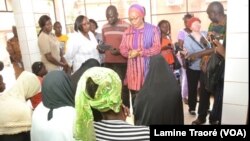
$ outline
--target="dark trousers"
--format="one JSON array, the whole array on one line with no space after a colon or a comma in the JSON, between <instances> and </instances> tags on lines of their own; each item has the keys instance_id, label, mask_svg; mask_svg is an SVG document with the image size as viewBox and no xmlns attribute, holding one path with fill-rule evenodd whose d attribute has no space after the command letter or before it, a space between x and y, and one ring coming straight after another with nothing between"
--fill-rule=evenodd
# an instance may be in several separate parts
<instances>
[{"instance_id":1,"label":"dark trousers","mask_svg":"<svg viewBox=\"0 0 250 141\"><path fill-rule=\"evenodd\" d=\"M202 71L197 70L193 70L189 68L187 68L186 73L187 73L188 89L188 99L189 111L192 111L196 109L197 101L197 91L198 83L200 79L200 72Z\"/></svg>"},{"instance_id":2,"label":"dark trousers","mask_svg":"<svg viewBox=\"0 0 250 141\"><path fill-rule=\"evenodd\" d=\"M205 73L201 71L200 80L200 90L199 101L198 114L198 118L201 120L206 120L206 117L208 113L210 103L210 99L211 93L208 92L205 88Z\"/></svg>"},{"instance_id":3,"label":"dark trousers","mask_svg":"<svg viewBox=\"0 0 250 141\"><path fill-rule=\"evenodd\" d=\"M10 135L0 135L0 141L30 141L30 132L28 131L29 132L24 132L16 134Z\"/></svg>"},{"instance_id":4,"label":"dark trousers","mask_svg":"<svg viewBox=\"0 0 250 141\"><path fill-rule=\"evenodd\" d=\"M110 68L111 69L115 71L119 76L121 80L123 85L122 86L122 94L121 94L122 96L123 104L129 108L130 107L129 96L129 92L128 87L124 85L124 80L126 75L127 67L127 63L104 63L104 67Z\"/></svg>"},{"instance_id":5,"label":"dark trousers","mask_svg":"<svg viewBox=\"0 0 250 141\"><path fill-rule=\"evenodd\" d=\"M210 114L209 120L212 121L219 121L219 125L221 123L222 111L223 94L224 84L224 80L222 81L220 81L217 86L214 94L214 102L212 110Z\"/></svg>"}]
</instances>

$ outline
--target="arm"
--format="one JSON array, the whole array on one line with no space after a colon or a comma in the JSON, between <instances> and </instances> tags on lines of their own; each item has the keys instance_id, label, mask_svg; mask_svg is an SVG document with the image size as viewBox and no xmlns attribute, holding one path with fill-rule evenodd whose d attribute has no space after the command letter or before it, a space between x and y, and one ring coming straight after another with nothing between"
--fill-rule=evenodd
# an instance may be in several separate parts
<instances>
[{"instance_id":1,"label":"arm","mask_svg":"<svg viewBox=\"0 0 250 141\"><path fill-rule=\"evenodd\" d=\"M128 32L124 32L123 34L122 41L119 47L121 55L127 58L128 58L129 47L126 45L128 41L127 40L127 35L126 37L127 33Z\"/></svg>"},{"instance_id":2,"label":"arm","mask_svg":"<svg viewBox=\"0 0 250 141\"><path fill-rule=\"evenodd\" d=\"M214 42L216 46L214 49L215 53L217 53L223 57L224 59L225 57L225 49L221 43L217 40L215 40L217 39L213 40L213 44Z\"/></svg>"},{"instance_id":3,"label":"arm","mask_svg":"<svg viewBox=\"0 0 250 141\"><path fill-rule=\"evenodd\" d=\"M6 48L9 54L11 61L12 62L16 62L14 51L12 46L10 42L11 41L7 41L7 48Z\"/></svg>"},{"instance_id":4,"label":"arm","mask_svg":"<svg viewBox=\"0 0 250 141\"><path fill-rule=\"evenodd\" d=\"M77 37L73 35L75 35L75 33L74 33L70 36L69 37L69 38L67 42L67 49L65 54L63 58L68 63L71 68L72 66L74 57L76 54L78 50L78 48L77 44L74 44L80 41L77 41Z\"/></svg>"}]
</instances>

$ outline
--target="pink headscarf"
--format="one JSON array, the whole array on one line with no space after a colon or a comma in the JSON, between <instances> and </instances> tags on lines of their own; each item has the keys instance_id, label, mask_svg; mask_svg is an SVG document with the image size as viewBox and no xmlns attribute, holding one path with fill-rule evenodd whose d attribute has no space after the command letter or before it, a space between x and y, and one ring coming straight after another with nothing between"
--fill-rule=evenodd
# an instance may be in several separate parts
<instances>
[{"instance_id":1,"label":"pink headscarf","mask_svg":"<svg viewBox=\"0 0 250 141\"><path fill-rule=\"evenodd\" d=\"M135 12L139 14L139 16L144 17L145 16L145 12L144 7L140 6L142 5L136 4L134 4L130 6L129 11L130 12L134 11Z\"/></svg>"}]
</instances>

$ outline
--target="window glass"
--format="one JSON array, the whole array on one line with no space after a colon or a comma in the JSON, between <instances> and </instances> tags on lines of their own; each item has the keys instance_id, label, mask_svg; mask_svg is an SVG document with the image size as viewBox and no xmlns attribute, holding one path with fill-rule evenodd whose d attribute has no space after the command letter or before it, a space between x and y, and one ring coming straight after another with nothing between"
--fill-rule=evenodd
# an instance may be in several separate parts
<instances>
[{"instance_id":1,"label":"window glass","mask_svg":"<svg viewBox=\"0 0 250 141\"><path fill-rule=\"evenodd\" d=\"M5 0L0 0L0 11L6 11L7 10L6 7Z\"/></svg>"}]
</instances>

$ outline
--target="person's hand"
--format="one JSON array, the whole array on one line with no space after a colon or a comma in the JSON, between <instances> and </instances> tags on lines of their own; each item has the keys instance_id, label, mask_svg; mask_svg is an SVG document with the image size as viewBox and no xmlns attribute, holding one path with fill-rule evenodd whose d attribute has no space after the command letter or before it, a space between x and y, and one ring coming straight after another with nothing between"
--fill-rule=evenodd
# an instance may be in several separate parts
<instances>
[{"instance_id":1,"label":"person's hand","mask_svg":"<svg viewBox=\"0 0 250 141\"><path fill-rule=\"evenodd\" d=\"M128 107L123 104L122 105L122 106L124 113L126 117L129 116L130 118L130 111Z\"/></svg>"},{"instance_id":2,"label":"person's hand","mask_svg":"<svg viewBox=\"0 0 250 141\"><path fill-rule=\"evenodd\" d=\"M221 43L216 39L212 41L214 42L213 43L217 46L214 48L215 53L217 53L224 57L225 57L225 49Z\"/></svg>"},{"instance_id":3,"label":"person's hand","mask_svg":"<svg viewBox=\"0 0 250 141\"><path fill-rule=\"evenodd\" d=\"M195 53L188 55L186 58L192 62L196 60L197 58L197 54Z\"/></svg>"},{"instance_id":4,"label":"person's hand","mask_svg":"<svg viewBox=\"0 0 250 141\"><path fill-rule=\"evenodd\" d=\"M115 48L111 48L109 49L111 53L111 54L116 56L119 55L120 55L120 53L119 49Z\"/></svg>"},{"instance_id":5,"label":"person's hand","mask_svg":"<svg viewBox=\"0 0 250 141\"><path fill-rule=\"evenodd\" d=\"M100 47L100 45L97 45L97 49L99 52L100 53L105 53L105 50Z\"/></svg>"},{"instance_id":6,"label":"person's hand","mask_svg":"<svg viewBox=\"0 0 250 141\"><path fill-rule=\"evenodd\" d=\"M134 58L141 55L141 51L137 50L132 50L128 52L130 53L129 54L128 58Z\"/></svg>"}]
</instances>

